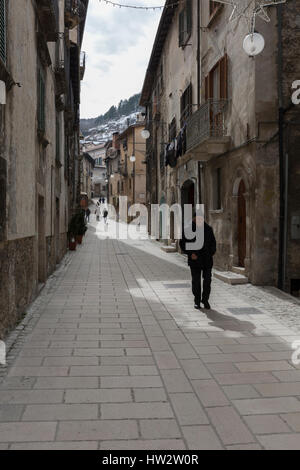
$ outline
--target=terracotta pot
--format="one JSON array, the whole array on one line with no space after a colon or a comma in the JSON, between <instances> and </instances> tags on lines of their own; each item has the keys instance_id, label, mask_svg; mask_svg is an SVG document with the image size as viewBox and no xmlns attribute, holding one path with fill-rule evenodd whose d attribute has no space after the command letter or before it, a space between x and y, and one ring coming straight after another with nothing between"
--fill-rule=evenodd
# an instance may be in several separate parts
<instances>
[{"instance_id":1,"label":"terracotta pot","mask_svg":"<svg viewBox=\"0 0 300 470\"><path fill-rule=\"evenodd\" d=\"M82 244L83 236L84 235L77 235L76 238L76 240L78 244Z\"/></svg>"},{"instance_id":2,"label":"terracotta pot","mask_svg":"<svg viewBox=\"0 0 300 470\"><path fill-rule=\"evenodd\" d=\"M76 242L75 238L72 238L69 242L69 250L71 251L75 251L76 249L77 242Z\"/></svg>"}]
</instances>

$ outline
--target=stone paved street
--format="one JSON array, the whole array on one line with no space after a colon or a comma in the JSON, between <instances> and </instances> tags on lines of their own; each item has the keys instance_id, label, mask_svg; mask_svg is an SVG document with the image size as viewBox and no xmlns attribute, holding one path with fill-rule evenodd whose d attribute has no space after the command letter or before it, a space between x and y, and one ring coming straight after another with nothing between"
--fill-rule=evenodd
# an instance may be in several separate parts
<instances>
[{"instance_id":1,"label":"stone paved street","mask_svg":"<svg viewBox=\"0 0 300 470\"><path fill-rule=\"evenodd\" d=\"M233 287L214 279L211 303L213 311L194 311L190 283L190 273L183 255L163 253L156 242L112 240L108 237L115 225L111 220L107 229L101 221L98 226L92 221L83 245L67 256L65 263L51 279L37 300L30 318L19 330L20 334L10 352L10 362L0 387L0 449L264 449L300 449L300 366L293 365L291 344L299 338L300 303L274 290L245 286Z\"/></svg>"}]
</instances>

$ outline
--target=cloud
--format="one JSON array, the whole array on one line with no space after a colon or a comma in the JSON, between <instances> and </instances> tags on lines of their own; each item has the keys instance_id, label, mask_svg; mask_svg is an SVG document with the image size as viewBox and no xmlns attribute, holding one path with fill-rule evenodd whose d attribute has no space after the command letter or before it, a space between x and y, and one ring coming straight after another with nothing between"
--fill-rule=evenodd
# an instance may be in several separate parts
<instances>
[{"instance_id":1,"label":"cloud","mask_svg":"<svg viewBox=\"0 0 300 470\"><path fill-rule=\"evenodd\" d=\"M83 44L83 49L87 54L86 73L82 84L81 113L82 118L94 117L107 111L110 106L117 103L122 99L128 98L141 90L157 28L161 12L155 11L134 10L114 7L95 0L90 2ZM163 0L130 0L129 4L154 5L164 4ZM120 1L126 4L125 0Z\"/></svg>"}]
</instances>

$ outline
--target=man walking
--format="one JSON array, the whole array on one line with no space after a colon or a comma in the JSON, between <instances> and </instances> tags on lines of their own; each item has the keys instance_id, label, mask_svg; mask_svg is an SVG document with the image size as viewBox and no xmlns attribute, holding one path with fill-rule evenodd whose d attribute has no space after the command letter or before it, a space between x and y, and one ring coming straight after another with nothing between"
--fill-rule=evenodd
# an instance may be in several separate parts
<instances>
[{"instance_id":1,"label":"man walking","mask_svg":"<svg viewBox=\"0 0 300 470\"><path fill-rule=\"evenodd\" d=\"M216 252L216 241L213 230L204 220L202 215L195 214L192 220L191 227L188 228L194 233L200 230L204 230L204 243L201 249L194 248L188 249L187 245L195 243L196 239L188 240L184 234L180 242L180 246L184 253L188 254L188 265L190 266L192 278L192 289L195 300L195 309L201 309L201 303L203 303L205 309L210 309L209 299L211 291L211 285L213 262L213 257ZM202 294L201 281L201 277L203 277L203 292Z\"/></svg>"},{"instance_id":2,"label":"man walking","mask_svg":"<svg viewBox=\"0 0 300 470\"><path fill-rule=\"evenodd\" d=\"M106 208L105 208L103 212L103 215L105 224L107 224L107 222L108 212Z\"/></svg>"}]
</instances>

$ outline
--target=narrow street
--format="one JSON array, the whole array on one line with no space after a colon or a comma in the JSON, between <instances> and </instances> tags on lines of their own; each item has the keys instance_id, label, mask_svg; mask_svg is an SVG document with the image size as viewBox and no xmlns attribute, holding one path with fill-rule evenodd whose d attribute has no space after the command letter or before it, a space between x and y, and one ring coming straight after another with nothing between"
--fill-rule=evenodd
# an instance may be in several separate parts
<instances>
[{"instance_id":1,"label":"narrow street","mask_svg":"<svg viewBox=\"0 0 300 470\"><path fill-rule=\"evenodd\" d=\"M9 354L10 361L0 387L0 449L223 449L300 449L300 367L292 364L292 343L300 338L299 327L293 318L300 312L298 301L269 288L257 288L250 285L235 287L213 280L212 311L194 311L190 282L190 273L183 255L162 253L159 243L140 240L114 240L109 238L115 222L110 221L106 230L102 220L96 225L94 213L82 246L68 254L60 268L46 285L24 325Z\"/></svg>"}]
</instances>

